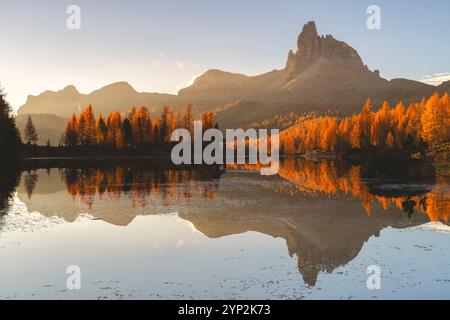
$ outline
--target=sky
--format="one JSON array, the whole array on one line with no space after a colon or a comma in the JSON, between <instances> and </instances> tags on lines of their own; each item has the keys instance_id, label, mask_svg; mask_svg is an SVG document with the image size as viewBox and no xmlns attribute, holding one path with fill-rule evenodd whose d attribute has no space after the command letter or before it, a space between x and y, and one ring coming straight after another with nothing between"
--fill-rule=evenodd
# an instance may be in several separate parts
<instances>
[{"instance_id":1,"label":"sky","mask_svg":"<svg viewBox=\"0 0 450 320\"><path fill-rule=\"evenodd\" d=\"M325 1L277 0L166 0L162 1L142 0L0 0L0 84L7 93L7 99L15 109L24 104L28 95L37 95L46 90L60 90L69 85L75 85L81 93L88 93L112 82L127 81L138 91L174 93L192 83L196 77L210 68L252 75L283 68L290 48L295 51L298 34L306 21L315 20L319 34L330 34L355 48L370 69L380 69L382 77L389 79L402 77L437 84L450 78L450 18L450 1L362 0ZM381 30L369 30L366 25L369 15L366 11L369 5L378 5L381 11ZM70 15L66 12L69 5L76 5L81 9L80 30L67 29L67 20Z\"/></svg>"}]
</instances>

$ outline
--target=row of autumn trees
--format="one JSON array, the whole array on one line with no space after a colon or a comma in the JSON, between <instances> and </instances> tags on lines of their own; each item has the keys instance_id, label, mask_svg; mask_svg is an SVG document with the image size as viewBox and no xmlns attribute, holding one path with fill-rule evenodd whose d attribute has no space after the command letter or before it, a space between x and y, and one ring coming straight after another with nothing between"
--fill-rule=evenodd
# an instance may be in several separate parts
<instances>
[{"instance_id":1,"label":"row of autumn trees","mask_svg":"<svg viewBox=\"0 0 450 320\"><path fill-rule=\"evenodd\" d=\"M412 103L407 107L400 102L392 109L386 101L377 111L371 111L371 103L368 98L361 112L350 117L339 118L332 116L317 117L313 119L306 117L280 134L280 150L285 153L300 153L317 150L328 152L344 152L354 149L390 149L423 150L427 147L433 147L450 141L450 101L448 93L441 96L436 93L420 102Z\"/></svg>"},{"instance_id":2,"label":"row of autumn trees","mask_svg":"<svg viewBox=\"0 0 450 320\"><path fill-rule=\"evenodd\" d=\"M171 107L165 106L159 118L152 119L149 111L146 107L132 108L127 116L123 116L118 112L111 112L105 117L100 113L96 119L92 106L88 106L78 117L74 114L68 123L64 136L64 144L67 146L109 146L119 149L140 147L152 144L160 144L169 142L173 130L180 128L184 128L193 133L194 111L192 105L188 105L184 112L174 111ZM201 118L204 130L216 126L214 115L212 112L205 112Z\"/></svg>"}]
</instances>

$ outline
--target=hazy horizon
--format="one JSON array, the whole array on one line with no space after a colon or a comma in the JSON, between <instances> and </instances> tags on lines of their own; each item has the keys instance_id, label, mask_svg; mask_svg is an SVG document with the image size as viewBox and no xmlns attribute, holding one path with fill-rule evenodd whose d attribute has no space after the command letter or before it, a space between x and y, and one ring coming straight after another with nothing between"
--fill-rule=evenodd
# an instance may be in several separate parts
<instances>
[{"instance_id":1,"label":"hazy horizon","mask_svg":"<svg viewBox=\"0 0 450 320\"><path fill-rule=\"evenodd\" d=\"M319 34L330 34L354 47L371 70L379 69L383 78L405 78L426 81L433 84L450 79L450 61L446 58L450 43L440 36L439 30L449 30L450 22L444 15L450 8L450 3L442 3L432 8L423 2L349 1L344 5L328 1L312 4L305 1L287 1L276 3L267 1L214 3L203 1L187 1L179 4L173 1L128 2L112 1L105 3L97 1L39 1L35 2L0 0L0 28L10 31L4 36L0 62L2 73L0 83L8 94L8 99L15 110L25 103L27 95L37 95L46 90L60 90L69 85L74 85L80 92L87 93L114 82L127 81L138 91L168 93L174 93L192 83L194 78L209 69L217 69L249 75L255 75L284 67L288 51L295 48L298 35L306 21L315 20ZM66 9L71 3L81 7L81 30L66 29ZM367 7L376 3L381 9L381 30L366 29ZM418 25L414 19L433 20L433 24Z\"/></svg>"}]
</instances>

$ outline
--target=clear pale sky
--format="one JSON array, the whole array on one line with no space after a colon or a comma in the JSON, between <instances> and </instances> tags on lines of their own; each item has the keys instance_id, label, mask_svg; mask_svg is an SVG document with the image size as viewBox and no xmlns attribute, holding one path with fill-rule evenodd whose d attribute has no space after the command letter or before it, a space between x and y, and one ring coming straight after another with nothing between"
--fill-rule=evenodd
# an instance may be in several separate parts
<instances>
[{"instance_id":1,"label":"clear pale sky","mask_svg":"<svg viewBox=\"0 0 450 320\"><path fill-rule=\"evenodd\" d=\"M59 90L72 83L83 93L88 93L104 85L118 81L127 81L139 91L174 93L191 83L194 78L210 68L253 75L284 67L288 51L295 48L297 37L304 23L314 19L320 34L331 34L354 47L371 69L380 69L382 76L389 79L399 77L421 80L437 74L435 82L450 78L450 1L415 1L397 0L393 1L363 0L331 1L200 0L156 1L130 0L126 1L86 0L0 0L0 82L8 94L7 98L15 109L23 104L29 94L36 95L47 89ZM381 30L370 31L366 28L367 8L371 3L381 7ZM71 3L81 7L81 30L70 30L66 28L67 8Z\"/></svg>"}]
</instances>

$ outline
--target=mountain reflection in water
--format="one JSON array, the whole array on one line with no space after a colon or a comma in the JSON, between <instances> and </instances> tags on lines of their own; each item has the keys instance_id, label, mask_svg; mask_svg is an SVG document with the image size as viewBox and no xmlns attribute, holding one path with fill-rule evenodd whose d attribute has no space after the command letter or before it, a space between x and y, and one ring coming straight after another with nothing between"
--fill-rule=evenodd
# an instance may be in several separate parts
<instances>
[{"instance_id":1,"label":"mountain reflection in water","mask_svg":"<svg viewBox=\"0 0 450 320\"><path fill-rule=\"evenodd\" d=\"M420 225L429 221L440 221L448 224L450 212L449 178L437 176L432 165L422 161L402 161L391 165L387 168L376 163L356 164L340 161L315 161L296 158L282 159L278 176L260 176L256 166L249 165L229 166L224 173L216 167L168 168L149 166L142 164L102 164L88 167L84 166L59 164L57 168L23 171L17 191L19 199L25 203L30 212L36 211L47 217L57 216L69 221L74 221L80 213L87 213L115 225L127 226L137 215L161 214L177 212L180 217L191 222L196 229L208 237L214 238L253 231L285 239L289 254L298 258L298 268L306 284L314 285L320 271L332 272L336 267L346 264L357 256L365 242L372 236L378 236L385 227L404 228ZM13 174L4 172L0 176L0 181L10 181L3 184L1 193L2 203L6 203L17 179L5 177ZM33 169L40 167L33 164Z\"/></svg>"}]
</instances>

